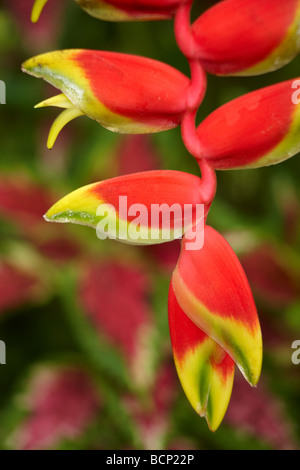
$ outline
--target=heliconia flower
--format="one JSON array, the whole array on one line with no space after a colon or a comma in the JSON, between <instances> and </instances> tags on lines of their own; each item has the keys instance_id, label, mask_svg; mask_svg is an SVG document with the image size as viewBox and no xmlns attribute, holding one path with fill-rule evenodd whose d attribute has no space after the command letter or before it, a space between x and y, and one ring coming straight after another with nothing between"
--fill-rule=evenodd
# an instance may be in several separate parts
<instances>
[{"instance_id":1,"label":"heliconia flower","mask_svg":"<svg viewBox=\"0 0 300 470\"><path fill-rule=\"evenodd\" d=\"M221 346L208 336L191 321L179 305L175 295L172 284L170 286L168 308L170 333L171 337L174 359L179 378L186 395L196 412L205 417L210 429L214 431L218 428L225 414L230 398L233 384L234 374L234 362Z\"/></svg>"},{"instance_id":2,"label":"heliconia flower","mask_svg":"<svg viewBox=\"0 0 300 470\"><path fill-rule=\"evenodd\" d=\"M292 60L300 50L299 32L300 22L300 5L298 0L227 0L219 3L211 8L199 17L192 26L192 48L194 48L194 56L200 59L205 69L212 74L223 75L258 75L278 69Z\"/></svg>"},{"instance_id":3,"label":"heliconia flower","mask_svg":"<svg viewBox=\"0 0 300 470\"><path fill-rule=\"evenodd\" d=\"M300 119L299 80L289 80L244 95L222 106L209 115L197 128L197 133L201 149L200 156L204 159L215 169L257 168L278 163L291 157L298 153L300 149Z\"/></svg>"},{"instance_id":4,"label":"heliconia flower","mask_svg":"<svg viewBox=\"0 0 300 470\"><path fill-rule=\"evenodd\" d=\"M170 19L180 4L187 3L191 3L192 0L75 0L76 3L84 10L92 16L102 20L113 21L126 21L149 20ZM34 6L32 12L32 21L37 22L44 7L48 0L35 0Z\"/></svg>"},{"instance_id":5,"label":"heliconia flower","mask_svg":"<svg viewBox=\"0 0 300 470\"><path fill-rule=\"evenodd\" d=\"M207 225L204 230L204 247L200 250L187 250L185 237L183 241L182 251L172 277L172 285L177 301L190 320L221 346L234 360L248 382L252 385L256 385L260 375L262 360L262 340L260 326L254 300L245 274L238 259L230 246L220 234Z\"/></svg>"},{"instance_id":6,"label":"heliconia flower","mask_svg":"<svg viewBox=\"0 0 300 470\"><path fill-rule=\"evenodd\" d=\"M67 195L51 207L45 216L46 220L52 222L69 222L89 226L97 229L98 238L113 238L127 243L138 244L150 244L163 243L181 237L185 232L204 219L207 210L201 203L201 180L196 176L182 172L167 170L155 170L117 177L85 186Z\"/></svg>"},{"instance_id":7,"label":"heliconia flower","mask_svg":"<svg viewBox=\"0 0 300 470\"><path fill-rule=\"evenodd\" d=\"M161 62L142 57L112 52L88 50L63 50L40 55L26 61L22 67L23 71L43 79L63 92L59 95L42 102L36 107L54 106L64 108L62 113L53 124L48 141L48 148L52 148L60 131L68 122L77 117L85 114L95 120L108 129L116 132L136 134L159 132L173 128L179 125L188 105L188 98L191 81L184 75L176 69ZM197 84L197 104L200 105L206 88L206 82L204 73Z\"/></svg>"}]
</instances>

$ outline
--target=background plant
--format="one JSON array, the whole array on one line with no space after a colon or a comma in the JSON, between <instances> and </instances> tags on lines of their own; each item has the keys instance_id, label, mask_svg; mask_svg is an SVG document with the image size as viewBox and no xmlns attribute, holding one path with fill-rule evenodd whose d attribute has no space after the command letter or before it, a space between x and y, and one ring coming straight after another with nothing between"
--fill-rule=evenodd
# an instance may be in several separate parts
<instances>
[{"instance_id":1,"label":"background plant","mask_svg":"<svg viewBox=\"0 0 300 470\"><path fill-rule=\"evenodd\" d=\"M41 51L27 47L32 28L22 34L22 54L17 40L6 41L1 72L8 85L8 106L1 110L6 122L4 128L16 130L3 132L2 165L5 176L2 186L5 196L2 209L6 222L3 226L3 259L11 259L28 274L35 258L37 264L29 272L40 288L32 289L29 308L19 307L19 316L3 315L3 340L14 345L15 368L6 365L2 379L6 393L3 398L3 409L12 428L21 419L19 406L8 407L6 403L12 403L12 390L18 386L18 378L37 361L62 356L80 356L85 365L89 359L92 375L101 381L98 390L103 399L99 419L116 441L107 443L99 434L99 426L95 426L96 438L91 436L71 444L79 447L108 446L119 448L128 444L135 434L141 436L134 423L131 438L127 426L122 435L122 421L114 409L126 389L124 383L117 386L111 370L122 370L113 361L120 357L112 351L108 364L98 364L100 355L92 347L107 347L101 338L81 334L84 316L78 313L76 330L71 316L62 317L74 297L74 274L98 254L100 260L111 251L119 260L122 252L125 265L137 262L146 277L151 276L153 290L140 289L150 306L148 314L155 322L156 340L170 361L168 334L166 324L166 295L171 261L166 265L166 245L156 259L145 250L133 250L116 246L100 245L88 231L83 234L68 228L66 234L44 226L42 221L32 230L33 224L25 221L35 216L32 201L26 208L24 174L28 175L31 194L34 180L55 193L52 199L88 182L117 174L120 168L124 172L153 168L154 160L158 167L184 170L197 174L197 168L186 153L177 130L154 136L149 140L155 150L154 155L140 137L135 140L135 148L146 157L137 169L124 155L131 141L106 132L93 123L84 121L69 130L58 148L49 155L44 150L45 134L39 139L31 130L41 125L41 117L30 112L40 88L40 99L44 98L43 86L17 73L20 61L29 54ZM257 391L246 392L241 385L235 386L244 404L237 410L229 410L227 426L211 437L181 396L177 397L175 410L168 417L167 447L182 436L189 441L179 445L207 448L266 447L297 446L297 369L290 362L290 346L298 328L297 316L299 267L297 261L298 237L297 157L277 167L248 172L220 173L218 177L218 191L209 223L225 233L242 257L247 273L254 288L265 336L265 363L263 380ZM90 24L92 20L70 4L67 11L61 39L49 42L49 49L72 47L95 47L95 37L110 50L137 53L165 61L188 73L186 62L178 53L173 40L172 24L166 23L108 25L95 21L93 35ZM225 101L250 90L296 76L297 60L274 74L253 79L229 79L211 77L207 95L199 114L199 120ZM88 31L80 44L76 44L75 24ZM61 264L57 252L67 258L65 246L73 249L71 261ZM6 9L2 11L4 26L14 21ZM83 251L83 257L74 258L76 239ZM246 418L244 414L246 402L253 407ZM45 123L40 132L46 133L50 123ZM70 273L70 283L66 285L66 272ZM56 258L48 246L56 247ZM45 341L45 329L49 332L49 342ZM118 440L112 429L119 428ZM133 440L131 445L146 446ZM13 172L10 185L7 173ZM125 411L130 409L127 396ZM161 362L154 358L154 368ZM278 380L280 370L285 380ZM23 255L16 257L17 247ZM38 297L40 305L32 307ZM23 224L20 212L26 215ZM78 146L78 132L82 137ZM267 331L271 339L266 343ZM38 219L42 208L37 208ZM17 330L22 337L17 341ZM7 434L7 424L2 430ZM25 293L31 292L27 285ZM20 208L21 199L25 207ZM148 399L154 401L149 392Z\"/></svg>"}]
</instances>

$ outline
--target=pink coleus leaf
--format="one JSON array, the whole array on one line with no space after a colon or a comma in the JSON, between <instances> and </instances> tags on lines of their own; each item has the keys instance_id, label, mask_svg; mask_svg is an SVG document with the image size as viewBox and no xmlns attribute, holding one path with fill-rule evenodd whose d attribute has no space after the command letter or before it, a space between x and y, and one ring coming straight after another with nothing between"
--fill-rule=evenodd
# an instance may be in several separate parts
<instances>
[{"instance_id":1,"label":"pink coleus leaf","mask_svg":"<svg viewBox=\"0 0 300 470\"><path fill-rule=\"evenodd\" d=\"M122 175L145 171L148 171L159 168L159 156L151 144L149 136L145 135L129 135L120 140L120 147L117 154L118 176Z\"/></svg>"},{"instance_id":2,"label":"pink coleus leaf","mask_svg":"<svg viewBox=\"0 0 300 470\"><path fill-rule=\"evenodd\" d=\"M144 384L152 374L151 367L151 343L153 336L153 328L152 313L147 298L151 290L151 286L148 279L140 269L126 266L118 262L106 261L87 266L80 279L79 292L80 301L89 319L103 338L103 336L123 354L136 383Z\"/></svg>"},{"instance_id":3,"label":"pink coleus leaf","mask_svg":"<svg viewBox=\"0 0 300 470\"><path fill-rule=\"evenodd\" d=\"M158 132L170 129L178 126L188 106L188 94L191 82L187 77L177 70L170 66L152 59L126 54L112 52L89 50L63 50L40 55L26 61L22 66L23 71L38 78L42 78L60 90L62 94L40 103L37 107L54 106L64 108L63 112L54 123L49 136L48 147L52 148L59 132L69 121L84 114L99 122L103 126L115 132L137 134ZM203 97L206 85L204 75L198 84L198 90L196 100L200 106Z\"/></svg>"},{"instance_id":4,"label":"pink coleus leaf","mask_svg":"<svg viewBox=\"0 0 300 470\"><path fill-rule=\"evenodd\" d=\"M261 383L259 387L255 390L248 387L238 376L233 391L232 398L225 419L226 423L234 427L239 431L263 440L269 445L275 449L280 450L291 450L295 449L295 443L293 437L293 431L286 415L283 404L278 397L275 396L265 383Z\"/></svg>"},{"instance_id":5,"label":"pink coleus leaf","mask_svg":"<svg viewBox=\"0 0 300 470\"><path fill-rule=\"evenodd\" d=\"M34 183L33 181L23 176L14 175L13 177L10 175L3 175L0 179L0 215L5 218L9 219L25 228L29 225L36 224L42 221L42 217L49 205L53 203L53 195L42 186Z\"/></svg>"},{"instance_id":6,"label":"pink coleus leaf","mask_svg":"<svg viewBox=\"0 0 300 470\"><path fill-rule=\"evenodd\" d=\"M144 399L140 399L136 396L131 395L125 396L124 400L127 408L135 423L139 433L139 437L145 449L164 449L166 436L171 430L172 425L171 420L171 412L177 395L176 378L174 371L167 360L157 372L155 379L147 395Z\"/></svg>"},{"instance_id":7,"label":"pink coleus leaf","mask_svg":"<svg viewBox=\"0 0 300 470\"><path fill-rule=\"evenodd\" d=\"M219 75L257 75L275 70L283 66L294 58L300 49L299 42L300 8L298 0L226 0L212 7L197 19L192 27L192 32L195 50L194 55L201 60L202 64L208 72Z\"/></svg>"},{"instance_id":8,"label":"pink coleus leaf","mask_svg":"<svg viewBox=\"0 0 300 470\"><path fill-rule=\"evenodd\" d=\"M204 247L200 250L186 250L186 239L183 239L182 251L172 277L172 284L178 304L190 319L194 323L221 346L234 360L245 377L251 385L256 385L260 375L262 360L262 342L260 326L254 300L247 279L238 259L230 246L220 234L207 225L204 231Z\"/></svg>"},{"instance_id":9,"label":"pink coleus leaf","mask_svg":"<svg viewBox=\"0 0 300 470\"><path fill-rule=\"evenodd\" d=\"M23 399L23 403L29 414L19 429L10 439L10 443L16 450L39 450L55 448L62 442L66 440L73 440L82 435L93 422L100 407L100 402L92 382L85 372L76 367L41 366L35 372L31 378L29 385L29 389Z\"/></svg>"},{"instance_id":10,"label":"pink coleus leaf","mask_svg":"<svg viewBox=\"0 0 300 470\"><path fill-rule=\"evenodd\" d=\"M172 17L178 6L184 3L191 3L192 0L75 0L76 3L84 10L92 16L102 20L113 21L126 21L149 20L167 19ZM35 0L34 7L32 14L32 21L36 22L39 18L41 12L48 0Z\"/></svg>"},{"instance_id":11,"label":"pink coleus leaf","mask_svg":"<svg viewBox=\"0 0 300 470\"><path fill-rule=\"evenodd\" d=\"M18 0L16 3L9 0L4 0L5 8L11 13L19 31L22 35L22 40L23 46L26 45L32 52L53 46L53 45L62 25L62 14L64 6L64 2L51 2L48 10L39 23L34 28L30 20L30 12L32 8L33 0Z\"/></svg>"},{"instance_id":12,"label":"pink coleus leaf","mask_svg":"<svg viewBox=\"0 0 300 470\"><path fill-rule=\"evenodd\" d=\"M258 296L266 301L271 305L278 307L282 307L287 306L296 300L299 295L299 274L297 282L297 275L288 264L284 257L276 248L269 245L262 245L253 250L241 256L240 259L252 289Z\"/></svg>"},{"instance_id":13,"label":"pink coleus leaf","mask_svg":"<svg viewBox=\"0 0 300 470\"><path fill-rule=\"evenodd\" d=\"M170 333L171 337L174 359L179 378L186 395L195 411L205 418L211 430L215 431L219 426L225 414L230 399L234 376L234 362L221 346L208 336L193 323L181 308L178 303L171 283L169 293L169 301L168 305Z\"/></svg>"},{"instance_id":14,"label":"pink coleus leaf","mask_svg":"<svg viewBox=\"0 0 300 470\"><path fill-rule=\"evenodd\" d=\"M52 222L68 222L86 225L97 229L98 238L113 238L123 242L141 245L148 245L167 242L179 238L188 230L203 219L208 209L201 205L201 180L197 176L182 172L167 170L154 170L114 178L98 183L91 184L75 191L66 196L49 209L45 216L46 220Z\"/></svg>"},{"instance_id":15,"label":"pink coleus leaf","mask_svg":"<svg viewBox=\"0 0 300 470\"><path fill-rule=\"evenodd\" d=\"M201 155L214 169L257 168L278 163L291 157L298 153L300 149L300 133L299 80L289 80L247 94L227 103L214 111L198 126L197 133L201 148Z\"/></svg>"},{"instance_id":16,"label":"pink coleus leaf","mask_svg":"<svg viewBox=\"0 0 300 470\"><path fill-rule=\"evenodd\" d=\"M5 261L0 261L0 313L9 309L15 309L23 304L32 302L39 298L41 289L40 280L37 274L36 275L31 272L29 272L23 268L19 267Z\"/></svg>"}]
</instances>

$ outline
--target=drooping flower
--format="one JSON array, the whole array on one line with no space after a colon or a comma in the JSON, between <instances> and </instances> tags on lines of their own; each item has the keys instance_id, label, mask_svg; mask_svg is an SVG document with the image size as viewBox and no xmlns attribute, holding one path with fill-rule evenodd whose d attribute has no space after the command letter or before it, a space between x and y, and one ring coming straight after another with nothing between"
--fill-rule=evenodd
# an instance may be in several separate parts
<instances>
[{"instance_id":1,"label":"drooping flower","mask_svg":"<svg viewBox=\"0 0 300 470\"><path fill-rule=\"evenodd\" d=\"M197 133L201 150L201 158L205 159L214 169L257 168L276 164L293 156L300 151L300 119L299 80L289 80L244 95L222 106L209 115L197 128Z\"/></svg>"},{"instance_id":2,"label":"drooping flower","mask_svg":"<svg viewBox=\"0 0 300 470\"><path fill-rule=\"evenodd\" d=\"M201 180L197 176L182 172L167 170L155 170L121 176L83 187L67 195L51 207L45 216L47 221L56 222L71 222L96 228L99 238L113 238L124 242L136 244L153 244L166 242L180 237L203 219L207 210L201 204Z\"/></svg>"},{"instance_id":3,"label":"drooping flower","mask_svg":"<svg viewBox=\"0 0 300 470\"><path fill-rule=\"evenodd\" d=\"M188 98L191 81L184 75L176 69L161 62L143 57L112 52L88 50L64 50L43 54L27 60L22 67L23 71L38 78L42 78L60 90L62 94L42 102L36 107L54 106L64 108L64 110L54 123L49 136L48 147L52 148L57 137L62 128L73 119L85 114L94 119L108 129L116 132L133 134L158 132L176 127L180 124L182 117L188 106ZM206 83L204 73L197 84L196 104L200 105L206 89Z\"/></svg>"},{"instance_id":4,"label":"drooping flower","mask_svg":"<svg viewBox=\"0 0 300 470\"><path fill-rule=\"evenodd\" d=\"M256 385L260 375L262 360L262 342L260 326L254 301L246 276L237 257L230 246L220 234L207 225L204 230L204 247L200 250L186 250L186 238L183 239L182 251L172 277L172 286L178 303L184 312L190 319L194 323L225 350L234 360L244 376L251 385Z\"/></svg>"},{"instance_id":5,"label":"drooping flower","mask_svg":"<svg viewBox=\"0 0 300 470\"><path fill-rule=\"evenodd\" d=\"M300 50L299 30L300 22L300 6L298 0L227 0L218 3L200 16L190 28L189 21L189 6L183 6L176 25L178 41L183 51L189 56L200 59L205 69L210 73L220 75L257 75L273 71L283 66L292 60Z\"/></svg>"},{"instance_id":6,"label":"drooping flower","mask_svg":"<svg viewBox=\"0 0 300 470\"><path fill-rule=\"evenodd\" d=\"M193 0L74 0L78 5L90 15L99 19L110 21L127 21L150 20L168 19L172 17L178 6L184 3L191 3ZM35 1L32 13L32 21L37 22L44 7L48 0L35 0Z\"/></svg>"},{"instance_id":7,"label":"drooping flower","mask_svg":"<svg viewBox=\"0 0 300 470\"><path fill-rule=\"evenodd\" d=\"M198 414L205 417L211 430L216 430L219 426L225 414L230 398L232 389L234 374L234 362L221 346L208 336L191 321L179 305L177 300L171 282L169 293L169 299L168 308L170 333L172 344L174 359L180 381L189 401Z\"/></svg>"}]
</instances>

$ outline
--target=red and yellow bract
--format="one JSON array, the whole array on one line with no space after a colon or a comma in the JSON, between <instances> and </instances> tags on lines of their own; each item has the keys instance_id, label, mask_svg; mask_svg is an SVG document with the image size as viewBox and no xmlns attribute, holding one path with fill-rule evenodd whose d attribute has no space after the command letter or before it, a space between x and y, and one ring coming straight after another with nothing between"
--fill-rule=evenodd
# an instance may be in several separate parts
<instances>
[{"instance_id":1,"label":"red and yellow bract","mask_svg":"<svg viewBox=\"0 0 300 470\"><path fill-rule=\"evenodd\" d=\"M52 106L57 106L65 109L54 125L48 143L48 148L52 147L59 132L66 123L75 118L84 114L99 122L103 126L115 132L136 134L158 132L176 127L181 123L182 118L188 107L188 98L191 82L186 76L174 68L159 61L137 56L112 52L88 50L66 50L52 52L40 55L26 61L22 67L23 71L36 77L42 78L64 93L41 103L37 107ZM198 82L199 93L196 99L200 106L206 86L205 80Z\"/></svg>"},{"instance_id":2,"label":"red and yellow bract","mask_svg":"<svg viewBox=\"0 0 300 470\"><path fill-rule=\"evenodd\" d=\"M197 205L201 203L201 180L197 176L182 172L167 170L155 170L117 177L108 180L83 187L67 195L51 207L45 216L46 220L53 222L70 222L97 228L101 233L101 227L109 238L115 238L121 241L134 244L153 244L167 242L180 237L189 230L203 220L208 208L202 211L197 210ZM190 205L190 213L185 214L186 205ZM152 217L155 210L159 217ZM127 197L124 203L121 198Z\"/></svg>"},{"instance_id":3,"label":"red and yellow bract","mask_svg":"<svg viewBox=\"0 0 300 470\"><path fill-rule=\"evenodd\" d=\"M89 14L94 17L102 20L113 21L131 21L154 20L160 20L172 18L172 17L179 5L192 2L192 0L74 0L78 5ZM35 0L34 6L32 12L32 21L37 22L44 7L48 0Z\"/></svg>"},{"instance_id":4,"label":"red and yellow bract","mask_svg":"<svg viewBox=\"0 0 300 470\"><path fill-rule=\"evenodd\" d=\"M299 34L300 18L300 0L227 0L219 3L208 10L196 20L192 27L192 32L195 49L194 55L198 57L207 71L213 74L222 75L257 75L278 69L294 58L300 50Z\"/></svg>"},{"instance_id":5,"label":"red and yellow bract","mask_svg":"<svg viewBox=\"0 0 300 470\"><path fill-rule=\"evenodd\" d=\"M172 284L176 298L180 306L190 319L209 336L222 346L234 360L247 380L252 385L256 385L260 375L262 360L262 342L260 326L254 301L246 276L237 257L228 243L217 231L206 225L204 232L204 247L200 250L186 250L186 238L183 239L182 250L172 277Z\"/></svg>"},{"instance_id":6,"label":"red and yellow bract","mask_svg":"<svg viewBox=\"0 0 300 470\"><path fill-rule=\"evenodd\" d=\"M299 90L295 89L296 80L288 80L244 95L222 106L209 115L198 127L197 132L201 149L201 155L214 169L257 168L278 163L298 153L300 149L300 109Z\"/></svg>"},{"instance_id":7,"label":"red and yellow bract","mask_svg":"<svg viewBox=\"0 0 300 470\"><path fill-rule=\"evenodd\" d=\"M168 311L169 319L169 325L174 359L179 378L183 388L191 404L197 413L205 417L211 430L216 430L219 426L225 414L230 398L234 376L234 362L221 346L209 337L192 322L178 304L173 288L171 283L169 291Z\"/></svg>"}]
</instances>

